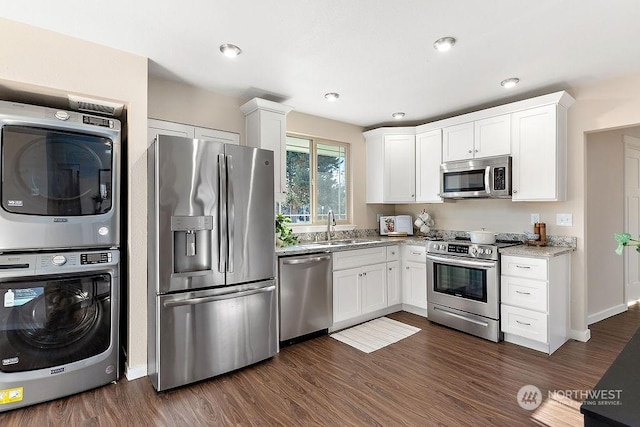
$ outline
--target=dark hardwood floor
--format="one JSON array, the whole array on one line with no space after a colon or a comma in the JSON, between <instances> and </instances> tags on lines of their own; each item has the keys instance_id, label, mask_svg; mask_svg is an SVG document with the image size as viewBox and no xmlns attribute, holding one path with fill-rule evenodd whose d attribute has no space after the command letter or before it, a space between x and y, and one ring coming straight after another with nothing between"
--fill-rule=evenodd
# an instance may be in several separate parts
<instances>
[{"instance_id":1,"label":"dark hardwood floor","mask_svg":"<svg viewBox=\"0 0 640 427\"><path fill-rule=\"evenodd\" d=\"M116 425L149 426L252 425L261 426L284 425L358 426L363 425L398 426L507 426L534 425L530 418L532 412L522 409L517 403L516 394L523 385L531 384L539 387L545 397L550 390L587 390L594 386L640 325L640 307L634 306L627 312L591 326L591 341L585 343L569 341L551 356L504 342L496 344L430 323L427 319L404 312L392 314L387 317L421 328L419 333L368 355L327 336L284 348L272 359L226 375L163 393L156 393L146 378L129 382L124 378L117 383L69 397L0 414L0 426L59 426Z\"/></svg>"}]
</instances>

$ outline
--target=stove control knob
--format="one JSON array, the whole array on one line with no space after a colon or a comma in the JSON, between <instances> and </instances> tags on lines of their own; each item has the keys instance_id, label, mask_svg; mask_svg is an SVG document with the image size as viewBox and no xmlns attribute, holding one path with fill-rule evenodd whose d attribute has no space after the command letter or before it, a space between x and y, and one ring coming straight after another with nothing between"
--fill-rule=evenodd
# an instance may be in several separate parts
<instances>
[{"instance_id":1,"label":"stove control knob","mask_svg":"<svg viewBox=\"0 0 640 427\"><path fill-rule=\"evenodd\" d=\"M476 253L477 252L477 248L473 247L470 247L468 251L468 253L472 255Z\"/></svg>"},{"instance_id":2,"label":"stove control knob","mask_svg":"<svg viewBox=\"0 0 640 427\"><path fill-rule=\"evenodd\" d=\"M485 253L485 250L482 248L478 248L477 251L477 253L481 255Z\"/></svg>"},{"instance_id":3,"label":"stove control knob","mask_svg":"<svg viewBox=\"0 0 640 427\"><path fill-rule=\"evenodd\" d=\"M488 248L485 250L485 254L488 255L492 254L492 249Z\"/></svg>"}]
</instances>

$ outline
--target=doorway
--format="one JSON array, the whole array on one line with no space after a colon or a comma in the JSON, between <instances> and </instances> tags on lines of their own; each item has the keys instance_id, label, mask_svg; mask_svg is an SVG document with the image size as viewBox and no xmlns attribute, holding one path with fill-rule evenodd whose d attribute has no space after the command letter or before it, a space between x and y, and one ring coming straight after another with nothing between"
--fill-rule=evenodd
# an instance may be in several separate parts
<instances>
[{"instance_id":1,"label":"doorway","mask_svg":"<svg viewBox=\"0 0 640 427\"><path fill-rule=\"evenodd\" d=\"M624 230L635 237L640 236L640 138L627 135L623 135L623 140L625 148L625 165L624 169L625 173L625 226ZM627 304L632 303L640 299L640 257L635 250L626 250L624 253L624 293Z\"/></svg>"}]
</instances>

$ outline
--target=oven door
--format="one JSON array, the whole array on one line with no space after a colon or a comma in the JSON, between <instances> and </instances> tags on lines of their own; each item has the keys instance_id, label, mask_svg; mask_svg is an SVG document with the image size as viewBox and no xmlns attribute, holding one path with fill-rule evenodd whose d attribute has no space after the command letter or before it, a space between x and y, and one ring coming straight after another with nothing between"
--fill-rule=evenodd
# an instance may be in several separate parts
<instances>
[{"instance_id":1,"label":"oven door","mask_svg":"<svg viewBox=\"0 0 640 427\"><path fill-rule=\"evenodd\" d=\"M451 256L427 254L427 300L431 303L449 307L495 320L499 319L498 261L480 260Z\"/></svg>"},{"instance_id":2,"label":"oven door","mask_svg":"<svg viewBox=\"0 0 640 427\"><path fill-rule=\"evenodd\" d=\"M76 274L71 273L65 275L25 277L0 280L0 372L7 373L30 371L63 365L82 360L106 352L112 344L112 289L114 278L110 273Z\"/></svg>"}]
</instances>

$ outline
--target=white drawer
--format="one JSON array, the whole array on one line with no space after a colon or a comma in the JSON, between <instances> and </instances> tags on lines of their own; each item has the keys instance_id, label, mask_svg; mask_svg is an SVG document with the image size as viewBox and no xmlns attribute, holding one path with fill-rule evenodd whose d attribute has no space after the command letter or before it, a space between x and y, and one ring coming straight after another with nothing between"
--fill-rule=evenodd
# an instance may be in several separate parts
<instances>
[{"instance_id":1,"label":"white drawer","mask_svg":"<svg viewBox=\"0 0 640 427\"><path fill-rule=\"evenodd\" d=\"M398 245L394 245L392 246L388 246L386 247L386 251L387 261L392 261L399 260L400 256L399 252L401 250L400 249Z\"/></svg>"},{"instance_id":2,"label":"white drawer","mask_svg":"<svg viewBox=\"0 0 640 427\"><path fill-rule=\"evenodd\" d=\"M547 282L503 275L501 278L501 302L507 304L517 306L522 308L534 310L546 313L548 312L548 287Z\"/></svg>"},{"instance_id":3,"label":"white drawer","mask_svg":"<svg viewBox=\"0 0 640 427\"><path fill-rule=\"evenodd\" d=\"M548 276L547 264L547 260L542 258L534 258L511 256L502 256L501 258L502 274L505 275L521 277L539 280L547 280Z\"/></svg>"},{"instance_id":4,"label":"white drawer","mask_svg":"<svg viewBox=\"0 0 640 427\"><path fill-rule=\"evenodd\" d=\"M333 253L333 271L375 264L385 263L387 255L386 247L379 247L375 248L354 250L350 250Z\"/></svg>"},{"instance_id":5,"label":"white drawer","mask_svg":"<svg viewBox=\"0 0 640 427\"><path fill-rule=\"evenodd\" d=\"M426 263L426 246L405 246L404 261L410 261L417 262Z\"/></svg>"},{"instance_id":6,"label":"white drawer","mask_svg":"<svg viewBox=\"0 0 640 427\"><path fill-rule=\"evenodd\" d=\"M505 304L501 304L501 331L516 335L536 341L544 343L548 343L548 334L547 330L548 318L546 314L511 306Z\"/></svg>"}]
</instances>

